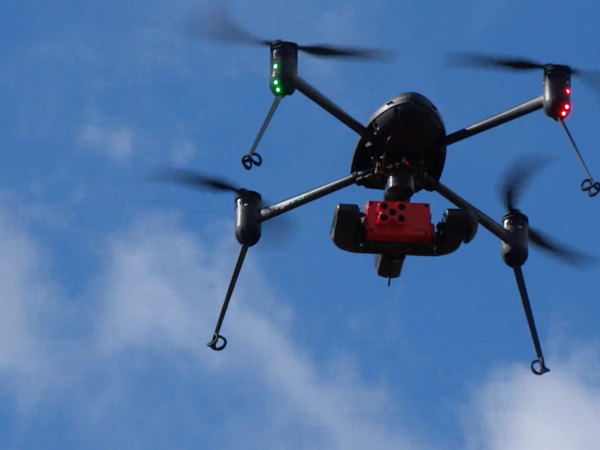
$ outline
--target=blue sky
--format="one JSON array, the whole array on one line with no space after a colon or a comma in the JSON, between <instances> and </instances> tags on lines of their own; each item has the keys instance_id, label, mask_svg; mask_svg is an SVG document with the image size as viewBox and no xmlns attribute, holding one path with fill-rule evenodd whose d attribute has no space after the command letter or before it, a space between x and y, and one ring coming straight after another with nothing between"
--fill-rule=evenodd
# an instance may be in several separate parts
<instances>
[{"instance_id":1,"label":"blue sky","mask_svg":"<svg viewBox=\"0 0 600 450\"><path fill-rule=\"evenodd\" d=\"M512 271L501 262L499 241L481 228L474 241L445 258L407 258L402 276L389 287L375 272L371 256L343 253L328 239L334 205L380 199L381 193L353 186L288 214L288 234L266 228L261 242L250 250L222 330L230 345L218 354L204 346L212 334L239 247L233 236L232 198L148 182L148 175L156 167L175 166L215 173L277 201L347 175L357 136L298 93L282 102L260 146L264 165L247 173L238 161L248 150L273 99L268 88L268 53L265 49L197 41L183 33L184 19L207 2L79 2L65 0L48 5L13 3L0 8L0 141L4 156L0 169L0 448L179 449L525 449L594 448L600 439L600 397L599 266L580 273L533 249L524 270L550 374L536 378L528 369L534 354ZM541 75L446 69L445 53L460 50L516 55L585 68L600 68L598 16L600 5L582 1L563 3L473 0L460 3L375 1L229 2L229 10L244 26L265 38L397 49L394 63L337 62L301 55L299 74L363 123L380 105L401 92L417 91L434 101L449 133L541 94ZM576 248L598 255L598 198L589 198L578 189L584 174L559 125L539 112L450 147L442 181L498 221L504 213L496 188L506 166L529 153L550 155L554 160L534 180L520 203L533 226ZM572 112L567 122L594 176L600 177L596 130L600 115L600 97L574 78ZM412 201L431 203L435 223L452 204L434 194L421 192Z\"/></svg>"}]
</instances>

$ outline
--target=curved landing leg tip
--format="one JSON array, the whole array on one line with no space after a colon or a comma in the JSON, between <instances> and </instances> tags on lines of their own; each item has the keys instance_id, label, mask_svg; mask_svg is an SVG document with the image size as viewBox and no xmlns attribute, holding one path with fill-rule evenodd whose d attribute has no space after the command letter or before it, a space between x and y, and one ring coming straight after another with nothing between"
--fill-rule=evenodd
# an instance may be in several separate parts
<instances>
[{"instance_id":1,"label":"curved landing leg tip","mask_svg":"<svg viewBox=\"0 0 600 450\"><path fill-rule=\"evenodd\" d=\"M532 372L536 375L540 375L540 376L548 372L550 372L550 369L545 366L544 359L540 358L535 360L531 363L531 368Z\"/></svg>"},{"instance_id":2,"label":"curved landing leg tip","mask_svg":"<svg viewBox=\"0 0 600 450\"><path fill-rule=\"evenodd\" d=\"M583 180L580 186L582 191L583 191L587 192L588 196L593 197L597 195L600 191L600 182L595 182L591 178Z\"/></svg>"},{"instance_id":3,"label":"curved landing leg tip","mask_svg":"<svg viewBox=\"0 0 600 450\"><path fill-rule=\"evenodd\" d=\"M227 340L222 336L217 333L215 333L214 332L212 340L206 345L215 351L219 351L223 350L226 346L227 344ZM218 341L222 341L222 345L216 345L220 342Z\"/></svg>"},{"instance_id":4,"label":"curved landing leg tip","mask_svg":"<svg viewBox=\"0 0 600 450\"><path fill-rule=\"evenodd\" d=\"M260 167L262 163L262 157L257 153L250 153L246 155L241 160L243 165L246 170L252 170L250 169L254 166Z\"/></svg>"}]
</instances>

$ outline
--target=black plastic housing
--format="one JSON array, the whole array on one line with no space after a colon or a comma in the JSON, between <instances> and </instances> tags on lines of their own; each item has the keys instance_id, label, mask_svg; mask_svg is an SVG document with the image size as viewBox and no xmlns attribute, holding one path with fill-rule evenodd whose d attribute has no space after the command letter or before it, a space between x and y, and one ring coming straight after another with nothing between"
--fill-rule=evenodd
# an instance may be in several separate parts
<instances>
[{"instance_id":1,"label":"black plastic housing","mask_svg":"<svg viewBox=\"0 0 600 450\"><path fill-rule=\"evenodd\" d=\"M571 68L559 65L548 65L544 71L544 87L543 91L544 105L544 113L555 120L565 119L570 112L571 106Z\"/></svg>"},{"instance_id":2,"label":"black plastic housing","mask_svg":"<svg viewBox=\"0 0 600 450\"><path fill-rule=\"evenodd\" d=\"M277 96L292 95L296 89L294 81L298 71L298 48L297 44L291 42L275 41L271 46L271 55L270 59L271 65L270 87L273 94ZM276 91L279 87L280 91Z\"/></svg>"},{"instance_id":3,"label":"black plastic housing","mask_svg":"<svg viewBox=\"0 0 600 450\"><path fill-rule=\"evenodd\" d=\"M253 246L260 240L262 231L262 224L260 221L261 216L260 213L262 206L262 200L259 193L252 191L240 191L237 195L235 201L235 234L236 238L241 245Z\"/></svg>"},{"instance_id":4,"label":"black plastic housing","mask_svg":"<svg viewBox=\"0 0 600 450\"><path fill-rule=\"evenodd\" d=\"M468 244L476 235L478 227L478 221L476 216L470 211L462 209L447 209L444 214L442 222L438 223L437 228L437 233L439 241L438 250L439 254L447 254L457 250L462 243Z\"/></svg>"},{"instance_id":5,"label":"black plastic housing","mask_svg":"<svg viewBox=\"0 0 600 450\"><path fill-rule=\"evenodd\" d=\"M335 245L342 250L355 253L380 254L394 255L398 257L403 255L426 256L439 256L451 253L457 250L463 242L467 243L471 241L477 232L477 219L471 212L460 209L449 209L445 211L443 221L438 224L436 234L432 242L401 242L367 241L365 237L365 229L362 220L362 213L357 205L339 204L335 209L330 236Z\"/></svg>"},{"instance_id":6,"label":"black plastic housing","mask_svg":"<svg viewBox=\"0 0 600 450\"><path fill-rule=\"evenodd\" d=\"M529 229L527 216L516 211L512 211L503 216L503 227L510 232L511 238L511 243L501 241L501 246L502 257L504 261L509 267L522 266L526 261L528 257L528 237Z\"/></svg>"},{"instance_id":7,"label":"black plastic housing","mask_svg":"<svg viewBox=\"0 0 600 450\"><path fill-rule=\"evenodd\" d=\"M412 92L408 92L396 96L378 109L370 118L366 127L378 137L380 142L385 143L383 151L377 149L363 136L359 141L354 152L351 168L351 172L369 169L374 166L374 159L379 160L382 156L386 163L399 163L404 161L415 167L423 170L438 181L443 171L446 154L446 148L443 144L446 134L444 124L437 109L430 100L420 94ZM387 180L386 176L373 176L356 184L373 189L385 190ZM418 181L414 187L416 193L423 188Z\"/></svg>"},{"instance_id":8,"label":"black plastic housing","mask_svg":"<svg viewBox=\"0 0 600 450\"><path fill-rule=\"evenodd\" d=\"M377 275L378 275L384 278L397 278L400 276L403 265L405 259L405 255L400 256L388 254L379 254L375 256L375 266Z\"/></svg>"}]
</instances>

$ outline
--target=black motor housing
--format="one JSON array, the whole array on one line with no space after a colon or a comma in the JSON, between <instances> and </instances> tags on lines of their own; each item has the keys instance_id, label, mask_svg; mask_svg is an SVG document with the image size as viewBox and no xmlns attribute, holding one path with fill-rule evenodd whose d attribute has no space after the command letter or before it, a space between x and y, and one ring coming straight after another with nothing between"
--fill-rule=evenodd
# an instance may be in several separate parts
<instances>
[{"instance_id":1,"label":"black motor housing","mask_svg":"<svg viewBox=\"0 0 600 450\"><path fill-rule=\"evenodd\" d=\"M571 107L571 70L568 66L554 65L549 65L545 68L544 75L544 89L543 93L544 103L544 113L555 120L561 120L565 118L569 115Z\"/></svg>"},{"instance_id":2,"label":"black motor housing","mask_svg":"<svg viewBox=\"0 0 600 450\"><path fill-rule=\"evenodd\" d=\"M262 224L260 220L260 213L262 206L262 201L261 196L257 192L245 190L241 190L236 196L235 203L235 234L236 238L241 245L253 246L260 240L262 232Z\"/></svg>"},{"instance_id":3,"label":"black motor housing","mask_svg":"<svg viewBox=\"0 0 600 450\"><path fill-rule=\"evenodd\" d=\"M510 232L512 239L509 243L502 241L501 244L502 257L505 263L510 267L522 266L526 261L528 257L528 244L529 224L527 216L517 211L511 211L504 216L502 222L505 229Z\"/></svg>"}]
</instances>

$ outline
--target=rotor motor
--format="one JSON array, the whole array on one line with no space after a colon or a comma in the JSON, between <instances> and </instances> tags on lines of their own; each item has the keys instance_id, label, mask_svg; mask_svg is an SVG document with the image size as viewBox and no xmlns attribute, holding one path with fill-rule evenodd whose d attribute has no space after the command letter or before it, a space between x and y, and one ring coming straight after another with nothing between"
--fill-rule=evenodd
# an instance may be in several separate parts
<instances>
[{"instance_id":1,"label":"rotor motor","mask_svg":"<svg viewBox=\"0 0 600 450\"><path fill-rule=\"evenodd\" d=\"M502 221L504 229L510 232L511 239L510 242L502 241L502 257L505 263L510 267L515 267L522 266L526 261L528 257L529 224L527 216L517 211L511 211L504 216Z\"/></svg>"},{"instance_id":2,"label":"rotor motor","mask_svg":"<svg viewBox=\"0 0 600 450\"><path fill-rule=\"evenodd\" d=\"M571 110L571 70L569 67L560 65L548 65L544 70L544 85L543 89L544 111L548 116L558 121L566 118L569 114Z\"/></svg>"},{"instance_id":3,"label":"rotor motor","mask_svg":"<svg viewBox=\"0 0 600 450\"><path fill-rule=\"evenodd\" d=\"M261 195L253 191L242 190L236 195L235 204L235 234L236 238L240 244L250 247L256 244L260 240L262 232L262 224L260 220L260 213L262 206L262 200Z\"/></svg>"},{"instance_id":4,"label":"rotor motor","mask_svg":"<svg viewBox=\"0 0 600 450\"><path fill-rule=\"evenodd\" d=\"M271 45L270 61L271 66L270 86L272 93L276 96L292 95L295 91L295 80L298 70L298 45L292 42L276 41Z\"/></svg>"}]
</instances>

